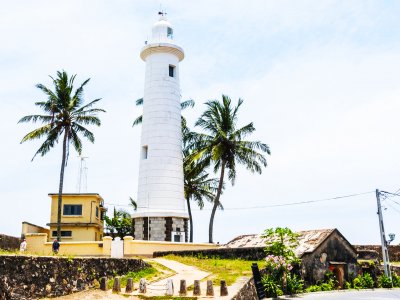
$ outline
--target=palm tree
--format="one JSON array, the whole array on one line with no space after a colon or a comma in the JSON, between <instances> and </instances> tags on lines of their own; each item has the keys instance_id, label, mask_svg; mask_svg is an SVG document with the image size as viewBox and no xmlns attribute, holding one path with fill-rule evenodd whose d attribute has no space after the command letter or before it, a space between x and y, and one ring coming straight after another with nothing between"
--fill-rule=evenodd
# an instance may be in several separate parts
<instances>
[{"instance_id":1,"label":"palm tree","mask_svg":"<svg viewBox=\"0 0 400 300\"><path fill-rule=\"evenodd\" d=\"M31 140L40 139L44 136L45 140L33 157L32 160L39 154L43 156L48 153L62 137L62 159L60 175L58 199L57 224L57 240L61 241L61 218L62 198L64 175L64 170L68 160L69 146L71 143L80 156L82 149L82 142L79 134L93 143L94 139L94 134L87 129L82 125L95 125L100 126L101 122L97 115L100 112L106 112L102 109L92 107L102 99L96 99L83 106L83 89L90 79L85 80L75 91L73 86L76 75L69 77L65 71L57 71L57 78L50 77L53 81L54 91L41 84L35 86L46 94L48 100L34 103L44 111L44 115L29 115L20 119L18 123L32 122L35 123L39 121L44 125L30 132L22 138L21 143Z\"/></svg>"},{"instance_id":2,"label":"palm tree","mask_svg":"<svg viewBox=\"0 0 400 300\"><path fill-rule=\"evenodd\" d=\"M194 161L189 159L191 151L188 147L183 150L184 156L184 194L187 204L189 217L190 227L190 242L193 243L193 220L191 210L190 200L195 200L201 210L204 206L204 198L209 201L212 202L215 196L215 193L217 189L217 179L214 178L210 179L208 177L208 173L204 170L207 166L207 161Z\"/></svg>"},{"instance_id":3,"label":"palm tree","mask_svg":"<svg viewBox=\"0 0 400 300\"><path fill-rule=\"evenodd\" d=\"M191 99L187 99L189 100L182 101L181 104L181 110L183 110L189 107L193 108L195 104L195 101ZM135 119L132 125L132 127L136 126L142 123L143 121L143 115L141 115ZM143 98L140 98L136 100L136 106L142 106L143 104ZM185 124L186 124L186 119L182 116L181 115L182 125ZM183 129L183 126L182 127Z\"/></svg>"},{"instance_id":4,"label":"palm tree","mask_svg":"<svg viewBox=\"0 0 400 300\"><path fill-rule=\"evenodd\" d=\"M217 191L213 201L213 206L209 226L209 242L213 243L213 226L216 209L220 204L220 198L224 184L225 172L227 171L229 180L234 186L236 175L236 162L243 165L252 172L262 173L262 166L267 167L267 161L262 152L270 154L270 150L267 144L257 141L248 141L244 139L249 135L256 130L255 129L252 122L238 129L237 127L238 111L244 100L239 99L237 105L233 106L229 97L222 94L222 102L215 100L211 100L206 103L207 108L197 121L195 125L200 127L207 133L198 134L192 143L191 148L195 150L190 159L196 160L201 159L213 165L214 172L220 172Z\"/></svg>"}]
</instances>

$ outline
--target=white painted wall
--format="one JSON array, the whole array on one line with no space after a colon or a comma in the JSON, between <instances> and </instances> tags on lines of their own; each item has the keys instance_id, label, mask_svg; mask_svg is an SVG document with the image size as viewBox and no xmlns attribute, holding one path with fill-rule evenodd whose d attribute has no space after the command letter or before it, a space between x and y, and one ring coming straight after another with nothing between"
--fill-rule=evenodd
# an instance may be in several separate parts
<instances>
[{"instance_id":1,"label":"white painted wall","mask_svg":"<svg viewBox=\"0 0 400 300\"><path fill-rule=\"evenodd\" d=\"M141 141L141 152L144 146L147 146L147 158L141 153L138 189L138 210L132 217L153 216L165 216L188 217L185 205L183 190L183 172L182 149L180 96L179 73L179 61L183 59L183 50L175 44L173 40L167 37L167 27L172 28L171 24L162 17L153 27L153 36L149 43L142 49L141 56L146 64L142 132ZM175 77L169 77L169 65L175 66Z\"/></svg>"}]
</instances>

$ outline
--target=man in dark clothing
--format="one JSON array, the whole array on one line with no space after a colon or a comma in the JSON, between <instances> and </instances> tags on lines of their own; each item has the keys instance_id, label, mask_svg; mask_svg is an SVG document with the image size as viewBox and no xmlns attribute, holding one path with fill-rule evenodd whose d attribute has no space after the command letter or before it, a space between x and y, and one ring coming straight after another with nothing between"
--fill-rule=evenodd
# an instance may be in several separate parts
<instances>
[{"instance_id":1,"label":"man in dark clothing","mask_svg":"<svg viewBox=\"0 0 400 300\"><path fill-rule=\"evenodd\" d=\"M60 246L59 241L58 243L57 239L55 239L52 245L52 249L54 254L57 254L59 250Z\"/></svg>"}]
</instances>

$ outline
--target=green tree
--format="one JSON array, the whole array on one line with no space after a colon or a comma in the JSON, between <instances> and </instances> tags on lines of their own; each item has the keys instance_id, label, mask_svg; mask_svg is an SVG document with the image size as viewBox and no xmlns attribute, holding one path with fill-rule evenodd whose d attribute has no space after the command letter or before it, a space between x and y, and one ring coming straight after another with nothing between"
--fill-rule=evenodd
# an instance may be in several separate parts
<instances>
[{"instance_id":1,"label":"green tree","mask_svg":"<svg viewBox=\"0 0 400 300\"><path fill-rule=\"evenodd\" d=\"M297 262L298 260L294 252L296 248L299 244L298 239L299 235L287 227L283 228L279 227L274 228L270 228L265 230L262 236L265 240L265 252L269 255L280 256L284 258L290 262Z\"/></svg>"},{"instance_id":2,"label":"green tree","mask_svg":"<svg viewBox=\"0 0 400 300\"><path fill-rule=\"evenodd\" d=\"M123 210L116 210L114 206L113 215L111 218L107 216L105 216L106 228L107 232L114 238L117 236L123 239L124 236L129 235L131 234L132 226L132 222L131 215L127 212Z\"/></svg>"},{"instance_id":3,"label":"green tree","mask_svg":"<svg viewBox=\"0 0 400 300\"><path fill-rule=\"evenodd\" d=\"M256 130L255 129L252 122L240 128L237 128L238 111L243 103L243 99L239 99L236 106L232 105L231 100L228 96L222 94L222 101L215 100L211 100L206 103L207 108L197 121L195 125L201 127L206 133L199 134L192 138L192 143L191 147L194 151L190 158L196 160L201 159L207 161L212 164L215 173L220 172L217 191L213 201L213 206L209 226L209 242L213 243L213 226L216 210L220 204L220 197L223 189L225 177L225 172L227 171L229 181L234 185L236 177L236 163L244 165L249 171L261 174L263 166L267 167L267 161L263 153L270 154L269 146L259 141L248 141L244 139Z\"/></svg>"},{"instance_id":4,"label":"green tree","mask_svg":"<svg viewBox=\"0 0 400 300\"><path fill-rule=\"evenodd\" d=\"M216 188L218 181L214 178L208 178L208 174L205 170L207 165L205 161L195 161L187 159L190 155L190 150L186 147L183 152L184 154L184 194L187 204L189 217L190 227L190 242L193 242L193 219L191 209L190 200L194 200L197 204L201 210L204 206L204 199L212 202L215 196Z\"/></svg>"},{"instance_id":5,"label":"green tree","mask_svg":"<svg viewBox=\"0 0 400 300\"><path fill-rule=\"evenodd\" d=\"M33 123L40 122L44 125L30 132L24 136L21 142L45 138L45 140L33 157L32 160L39 154L43 156L49 152L62 137L62 158L60 174L58 198L57 223L57 239L61 241L61 218L62 198L64 175L64 170L67 163L69 146L71 143L80 156L82 149L82 142L80 136L82 136L93 143L95 139L93 133L87 129L82 125L93 125L100 126L101 122L97 115L100 112L106 112L102 109L94 108L94 105L102 99L96 99L85 105L83 98L83 89L90 79L85 80L75 91L73 86L76 75L69 77L65 71L58 71L56 78L51 77L54 87L54 91L40 83L36 85L47 97L47 101L36 102L35 105L39 106L45 113L41 115L29 115L20 119L18 123L33 122Z\"/></svg>"}]
</instances>

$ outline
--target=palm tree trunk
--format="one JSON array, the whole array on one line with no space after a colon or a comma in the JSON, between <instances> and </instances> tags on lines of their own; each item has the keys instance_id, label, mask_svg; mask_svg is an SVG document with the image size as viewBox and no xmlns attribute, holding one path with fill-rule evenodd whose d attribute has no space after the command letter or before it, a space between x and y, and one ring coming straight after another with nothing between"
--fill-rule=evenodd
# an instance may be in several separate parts
<instances>
[{"instance_id":1,"label":"palm tree trunk","mask_svg":"<svg viewBox=\"0 0 400 300\"><path fill-rule=\"evenodd\" d=\"M221 170L219 182L216 196L215 197L212 211L210 219L209 228L209 243L213 243L213 224L216 211L217 208L219 204L219 200L222 190L223 185L226 162L227 161L222 161L221 168Z\"/></svg>"},{"instance_id":2,"label":"palm tree trunk","mask_svg":"<svg viewBox=\"0 0 400 300\"><path fill-rule=\"evenodd\" d=\"M189 217L190 227L190 238L189 242L192 243L193 243L193 222L192 215L191 211L190 202L189 198L185 199L187 200L187 204Z\"/></svg>"},{"instance_id":3,"label":"palm tree trunk","mask_svg":"<svg viewBox=\"0 0 400 300\"><path fill-rule=\"evenodd\" d=\"M64 172L66 159L67 141L67 131L68 133L67 127L65 130L63 142L63 146L62 161L60 175L59 187L58 198L57 222L57 240L61 242L61 221L62 201L63 184L64 176Z\"/></svg>"}]
</instances>

